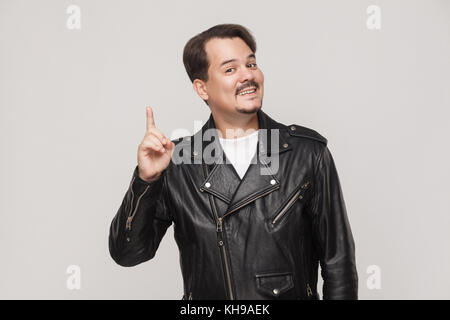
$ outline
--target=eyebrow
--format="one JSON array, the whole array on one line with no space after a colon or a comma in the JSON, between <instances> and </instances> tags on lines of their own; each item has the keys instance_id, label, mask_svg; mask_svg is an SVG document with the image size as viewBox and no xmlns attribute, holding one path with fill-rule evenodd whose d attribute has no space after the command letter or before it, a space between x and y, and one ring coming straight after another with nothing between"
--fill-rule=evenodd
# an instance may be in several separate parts
<instances>
[{"instance_id":1,"label":"eyebrow","mask_svg":"<svg viewBox=\"0 0 450 320\"><path fill-rule=\"evenodd\" d=\"M236 61L236 59L228 59L230 60L223 61L220 66L221 68L224 65L229 63L232 62ZM256 58L255 54L253 53L251 53L247 58L247 60L251 58Z\"/></svg>"}]
</instances>

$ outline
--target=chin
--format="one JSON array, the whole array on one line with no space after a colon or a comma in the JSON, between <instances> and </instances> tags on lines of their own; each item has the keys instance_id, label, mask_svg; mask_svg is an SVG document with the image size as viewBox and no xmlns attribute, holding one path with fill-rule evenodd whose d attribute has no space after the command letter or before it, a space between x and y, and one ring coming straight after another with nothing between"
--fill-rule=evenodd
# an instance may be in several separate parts
<instances>
[{"instance_id":1,"label":"chin","mask_svg":"<svg viewBox=\"0 0 450 320\"><path fill-rule=\"evenodd\" d=\"M250 106L237 106L236 109L238 112L246 114L251 114L255 113L262 108L262 103L261 103Z\"/></svg>"}]
</instances>

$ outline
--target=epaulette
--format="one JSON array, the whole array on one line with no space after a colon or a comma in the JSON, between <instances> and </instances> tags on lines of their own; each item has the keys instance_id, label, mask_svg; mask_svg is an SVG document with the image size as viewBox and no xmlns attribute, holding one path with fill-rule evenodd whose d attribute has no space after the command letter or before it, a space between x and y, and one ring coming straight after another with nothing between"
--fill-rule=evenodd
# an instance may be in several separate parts
<instances>
[{"instance_id":1,"label":"epaulette","mask_svg":"<svg viewBox=\"0 0 450 320\"><path fill-rule=\"evenodd\" d=\"M327 143L327 139L321 135L316 131L312 129L298 125L294 124L288 126L289 135L299 137L304 137L308 138L322 142L326 145Z\"/></svg>"}]
</instances>

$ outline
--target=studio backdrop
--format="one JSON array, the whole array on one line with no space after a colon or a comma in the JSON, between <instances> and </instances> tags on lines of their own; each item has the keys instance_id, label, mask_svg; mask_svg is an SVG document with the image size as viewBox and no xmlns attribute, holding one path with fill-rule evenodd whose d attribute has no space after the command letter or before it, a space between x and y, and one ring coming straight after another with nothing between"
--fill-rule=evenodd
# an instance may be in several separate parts
<instances>
[{"instance_id":1,"label":"studio backdrop","mask_svg":"<svg viewBox=\"0 0 450 320\"><path fill-rule=\"evenodd\" d=\"M145 134L146 106L153 107L156 126L172 139L196 133L209 117L210 110L194 91L182 63L183 48L189 38L219 23L238 23L248 28L256 39L258 64L265 76L264 112L279 122L312 128L328 139L328 146L334 157L355 242L360 299L450 299L450 293L450 55L450 1L444 0L245 1L177 0L164 1L44 0L40 1L0 0L0 299L182 299L183 289L178 250L170 226L153 260L130 268L121 267L111 259L108 249L109 226L129 186L137 160L137 149Z\"/></svg>"}]
</instances>

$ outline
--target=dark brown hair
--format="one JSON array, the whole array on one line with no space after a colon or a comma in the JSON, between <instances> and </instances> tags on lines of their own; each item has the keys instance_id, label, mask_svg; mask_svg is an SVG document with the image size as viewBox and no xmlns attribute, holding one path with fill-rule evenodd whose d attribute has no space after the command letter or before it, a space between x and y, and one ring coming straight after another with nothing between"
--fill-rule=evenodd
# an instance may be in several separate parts
<instances>
[{"instance_id":1,"label":"dark brown hair","mask_svg":"<svg viewBox=\"0 0 450 320\"><path fill-rule=\"evenodd\" d=\"M208 78L208 73L209 63L207 59L207 55L205 49L206 42L213 38L230 38L239 37L245 42L254 53L256 52L256 42L249 30L238 24L220 24L210 28L210 29L204 31L190 39L185 45L183 55L183 62L186 70L192 83L196 78L207 82Z\"/></svg>"}]
</instances>

